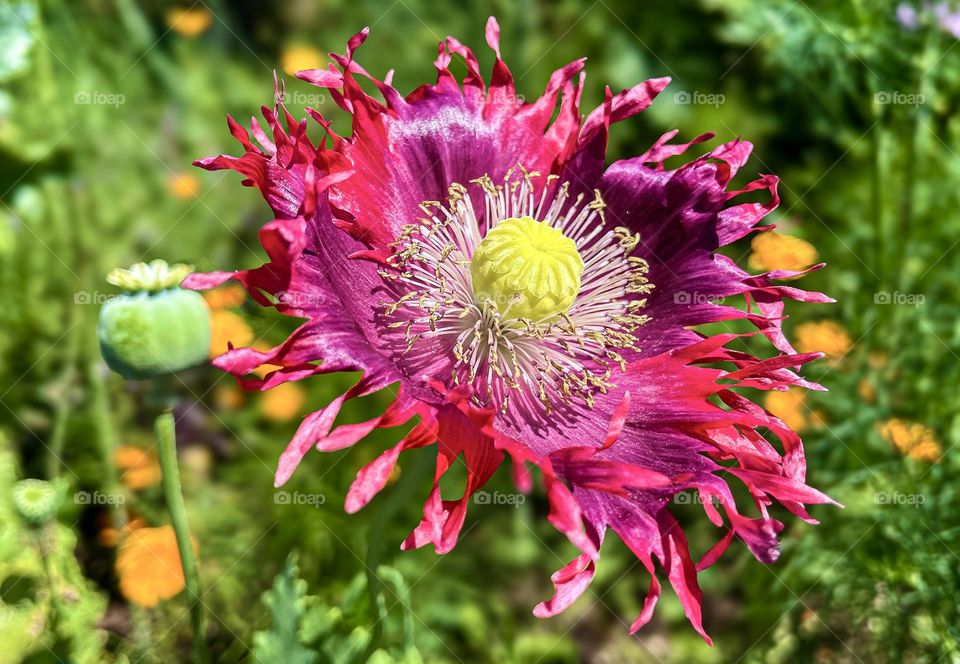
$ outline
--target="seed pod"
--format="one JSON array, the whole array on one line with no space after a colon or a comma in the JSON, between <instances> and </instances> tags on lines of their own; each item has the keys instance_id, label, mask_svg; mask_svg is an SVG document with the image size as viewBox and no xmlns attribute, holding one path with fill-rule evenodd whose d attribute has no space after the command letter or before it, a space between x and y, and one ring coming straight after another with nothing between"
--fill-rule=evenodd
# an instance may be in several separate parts
<instances>
[{"instance_id":1,"label":"seed pod","mask_svg":"<svg viewBox=\"0 0 960 664\"><path fill-rule=\"evenodd\" d=\"M142 379L169 374L203 363L207 359L210 342L210 312L201 294L180 289L178 285L193 268L185 265L168 266L164 261L156 260L148 264L140 263L127 270L114 270L107 278L108 282L123 288L126 292L112 299L101 308L98 329L102 355L110 368L128 379Z\"/></svg>"},{"instance_id":2,"label":"seed pod","mask_svg":"<svg viewBox=\"0 0 960 664\"><path fill-rule=\"evenodd\" d=\"M51 520L56 514L63 500L63 491L54 483L36 479L25 479L14 484L12 490L13 503L17 511L24 520L33 525L41 525Z\"/></svg>"}]
</instances>

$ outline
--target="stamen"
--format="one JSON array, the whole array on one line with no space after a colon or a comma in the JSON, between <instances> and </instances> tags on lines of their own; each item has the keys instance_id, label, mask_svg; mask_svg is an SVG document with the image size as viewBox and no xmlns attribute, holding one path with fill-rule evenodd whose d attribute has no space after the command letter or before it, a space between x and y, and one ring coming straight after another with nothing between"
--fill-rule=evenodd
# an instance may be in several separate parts
<instances>
[{"instance_id":1,"label":"stamen","mask_svg":"<svg viewBox=\"0 0 960 664\"><path fill-rule=\"evenodd\" d=\"M641 237L626 228L609 229L604 214L605 204L598 190L590 201L581 193L571 202L569 182L558 183L556 175L548 175L538 196L533 180L541 175L519 167L508 172L500 185L487 175L471 180L469 188L453 182L447 202L426 201L419 206L424 216L402 230L381 273L389 297L379 309L386 343L396 342L398 361L409 375L449 373L451 386L470 384L476 404L495 408L510 417L540 420L578 406L592 408L597 395L613 389L614 370L625 370L626 362L621 351L637 351L636 330L650 319L641 312L653 287L647 280L648 264L634 253ZM536 321L523 314L534 311L515 295L499 303L476 294L470 265L483 239L503 221L527 218L557 230L575 246L583 265L579 288L569 307ZM483 217L477 217L470 188L483 196Z\"/></svg>"}]
</instances>

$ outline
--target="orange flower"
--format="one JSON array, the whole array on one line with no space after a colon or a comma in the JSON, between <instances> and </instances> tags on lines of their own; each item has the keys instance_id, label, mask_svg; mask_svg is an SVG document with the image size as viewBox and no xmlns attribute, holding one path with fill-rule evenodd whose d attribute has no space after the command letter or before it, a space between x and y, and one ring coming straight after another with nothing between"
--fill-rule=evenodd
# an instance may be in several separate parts
<instances>
[{"instance_id":1,"label":"orange flower","mask_svg":"<svg viewBox=\"0 0 960 664\"><path fill-rule=\"evenodd\" d=\"M292 382L285 382L262 393L260 401L260 408L264 417L273 421L287 421L301 413L306 397L304 389Z\"/></svg>"},{"instance_id":2,"label":"orange flower","mask_svg":"<svg viewBox=\"0 0 960 664\"><path fill-rule=\"evenodd\" d=\"M117 529L110 527L106 527L99 531L97 538L99 544L104 547L112 548L116 546L119 540L119 535Z\"/></svg>"},{"instance_id":3,"label":"orange flower","mask_svg":"<svg viewBox=\"0 0 960 664\"><path fill-rule=\"evenodd\" d=\"M189 7L173 7L166 13L166 25L173 31L185 37L195 37L206 31L212 25L213 15L204 5Z\"/></svg>"},{"instance_id":4,"label":"orange flower","mask_svg":"<svg viewBox=\"0 0 960 664\"><path fill-rule=\"evenodd\" d=\"M809 422L805 405L806 395L804 391L798 388L790 388L785 391L771 391L766 394L764 403L766 410L781 420L794 431L801 432L806 428Z\"/></svg>"},{"instance_id":5,"label":"orange flower","mask_svg":"<svg viewBox=\"0 0 960 664\"><path fill-rule=\"evenodd\" d=\"M876 399L876 390L872 382L865 378L863 378L858 383L858 394L864 403L874 403Z\"/></svg>"},{"instance_id":6,"label":"orange flower","mask_svg":"<svg viewBox=\"0 0 960 664\"><path fill-rule=\"evenodd\" d=\"M168 525L157 528L141 528L133 531L124 539L117 554L116 567L120 589L124 596L133 603L146 608L152 608L160 602L178 594L185 586L180 557L173 528Z\"/></svg>"},{"instance_id":7,"label":"orange flower","mask_svg":"<svg viewBox=\"0 0 960 664\"><path fill-rule=\"evenodd\" d=\"M916 460L934 462L940 459L942 450L934 432L927 427L919 423L906 421L898 418L892 418L878 426L879 434L903 455Z\"/></svg>"},{"instance_id":8,"label":"orange flower","mask_svg":"<svg viewBox=\"0 0 960 664\"><path fill-rule=\"evenodd\" d=\"M98 543L102 546L111 548L117 546L121 539L121 531L119 531L111 525L102 528L98 534ZM125 536L134 531L144 527L145 523L140 518L133 518L124 525L122 532Z\"/></svg>"},{"instance_id":9,"label":"orange flower","mask_svg":"<svg viewBox=\"0 0 960 664\"><path fill-rule=\"evenodd\" d=\"M121 474L120 481L126 487L132 490L140 490L160 483L162 473L156 455L151 451L129 445L122 445L115 450L114 459L116 465Z\"/></svg>"},{"instance_id":10,"label":"orange flower","mask_svg":"<svg viewBox=\"0 0 960 664\"><path fill-rule=\"evenodd\" d=\"M202 294L208 306L212 309L225 309L242 306L246 299L246 292L244 288L237 284L229 284L212 290L207 291Z\"/></svg>"},{"instance_id":11,"label":"orange flower","mask_svg":"<svg viewBox=\"0 0 960 664\"><path fill-rule=\"evenodd\" d=\"M808 241L792 236L779 234L774 232L764 232L756 235L751 242L752 252L748 260L749 268L756 271L785 270L797 271L802 270L814 264L818 256L816 249Z\"/></svg>"},{"instance_id":12,"label":"orange flower","mask_svg":"<svg viewBox=\"0 0 960 664\"><path fill-rule=\"evenodd\" d=\"M326 58L321 52L309 46L296 45L285 48L281 55L281 65L283 69L288 75L293 76L297 71L313 69L323 69L326 65Z\"/></svg>"},{"instance_id":13,"label":"orange flower","mask_svg":"<svg viewBox=\"0 0 960 664\"><path fill-rule=\"evenodd\" d=\"M844 327L835 321L829 320L803 323L795 329L796 348L802 353L823 352L829 359L838 360L848 353L852 345L852 340Z\"/></svg>"},{"instance_id":14,"label":"orange flower","mask_svg":"<svg viewBox=\"0 0 960 664\"><path fill-rule=\"evenodd\" d=\"M243 406L245 402L245 396L243 391L233 383L218 385L215 389L213 395L213 400L218 410L230 411L237 410Z\"/></svg>"},{"instance_id":15,"label":"orange flower","mask_svg":"<svg viewBox=\"0 0 960 664\"><path fill-rule=\"evenodd\" d=\"M268 364L263 364L253 369L252 373L263 379L268 373L283 368L280 365ZM257 343L252 346L255 349L262 352L267 352L271 350L271 346L265 343Z\"/></svg>"},{"instance_id":16,"label":"orange flower","mask_svg":"<svg viewBox=\"0 0 960 664\"><path fill-rule=\"evenodd\" d=\"M177 199L186 200L194 198L198 195L200 188L200 182L198 178L191 173L182 172L171 175L168 179L167 187L171 194Z\"/></svg>"},{"instance_id":17,"label":"orange flower","mask_svg":"<svg viewBox=\"0 0 960 664\"><path fill-rule=\"evenodd\" d=\"M211 338L210 357L216 357L228 351L228 342L232 342L234 347L250 345L254 338L254 333L245 320L239 315L227 310L212 310L211 315Z\"/></svg>"}]
</instances>

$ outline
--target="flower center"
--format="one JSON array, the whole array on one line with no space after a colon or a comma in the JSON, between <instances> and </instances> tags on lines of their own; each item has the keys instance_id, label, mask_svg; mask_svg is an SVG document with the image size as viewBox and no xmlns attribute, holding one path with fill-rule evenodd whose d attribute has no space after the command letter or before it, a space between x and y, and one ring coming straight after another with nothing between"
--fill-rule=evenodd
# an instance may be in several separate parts
<instances>
[{"instance_id":1,"label":"flower center","mask_svg":"<svg viewBox=\"0 0 960 664\"><path fill-rule=\"evenodd\" d=\"M538 322L554 318L568 311L580 290L584 263L574 242L559 230L528 216L506 219L488 232L477 248L471 260L471 275L474 294L479 302L490 300L497 304L499 310L512 316Z\"/></svg>"},{"instance_id":2,"label":"flower center","mask_svg":"<svg viewBox=\"0 0 960 664\"><path fill-rule=\"evenodd\" d=\"M376 318L384 343L393 350L395 362L405 375L436 378L451 386L468 385L475 404L497 408L510 419L547 427L551 418L574 421L583 407L592 409L597 395L609 391L628 360L622 354L638 351L636 331L649 319L642 311L653 285L646 280L647 262L635 254L641 238L627 228L610 226L604 216L605 203L599 193L570 195L570 185L548 175L542 188L533 184L539 174L522 169L508 171L501 184L486 175L470 182L471 188L453 183L447 201L424 201L419 207L424 216L405 227L392 246L394 252L379 271L384 280L383 299Z\"/></svg>"}]
</instances>

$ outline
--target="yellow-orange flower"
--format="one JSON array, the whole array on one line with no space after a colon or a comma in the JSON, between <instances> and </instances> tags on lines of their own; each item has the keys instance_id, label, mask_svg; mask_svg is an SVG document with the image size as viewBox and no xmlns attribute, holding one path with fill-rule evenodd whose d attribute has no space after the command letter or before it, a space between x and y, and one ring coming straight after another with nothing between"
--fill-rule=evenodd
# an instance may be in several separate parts
<instances>
[{"instance_id":1,"label":"yellow-orange flower","mask_svg":"<svg viewBox=\"0 0 960 664\"><path fill-rule=\"evenodd\" d=\"M129 445L122 445L115 450L114 457L115 464L120 472L120 481L126 487L133 490L143 489L158 484L161 479L162 473L156 455L151 451Z\"/></svg>"},{"instance_id":2,"label":"yellow-orange flower","mask_svg":"<svg viewBox=\"0 0 960 664\"><path fill-rule=\"evenodd\" d=\"M120 531L111 525L107 525L100 530L97 538L100 545L106 547L114 547L121 541L121 530L124 535L127 535L135 530L145 527L145 523L140 518L133 518L125 524Z\"/></svg>"},{"instance_id":3,"label":"yellow-orange flower","mask_svg":"<svg viewBox=\"0 0 960 664\"><path fill-rule=\"evenodd\" d=\"M181 172L170 175L167 181L167 187L171 194L177 199L186 200L194 198L199 194L201 184L199 179L191 173Z\"/></svg>"},{"instance_id":4,"label":"yellow-orange flower","mask_svg":"<svg viewBox=\"0 0 960 664\"><path fill-rule=\"evenodd\" d=\"M830 320L821 321L804 323L798 326L795 331L796 346L801 353L823 352L828 358L836 360L844 356L852 347L852 340L845 328L837 322Z\"/></svg>"},{"instance_id":5,"label":"yellow-orange flower","mask_svg":"<svg viewBox=\"0 0 960 664\"><path fill-rule=\"evenodd\" d=\"M806 393L798 388L791 388L785 391L771 391L766 394L764 403L766 410L781 420L796 432L801 432L806 428L809 422L806 404Z\"/></svg>"},{"instance_id":6,"label":"yellow-orange flower","mask_svg":"<svg viewBox=\"0 0 960 664\"><path fill-rule=\"evenodd\" d=\"M237 410L243 406L245 402L245 396L243 391L233 383L218 385L215 389L213 395L213 401L218 410L223 410L228 411Z\"/></svg>"},{"instance_id":7,"label":"yellow-orange flower","mask_svg":"<svg viewBox=\"0 0 960 664\"><path fill-rule=\"evenodd\" d=\"M280 365L264 364L253 369L252 373L263 379L268 373L282 368ZM271 346L265 343L257 343L252 346L255 349L262 352L267 352L271 350Z\"/></svg>"},{"instance_id":8,"label":"yellow-orange flower","mask_svg":"<svg viewBox=\"0 0 960 664\"><path fill-rule=\"evenodd\" d=\"M209 10L202 5L191 7L174 7L167 11L166 18L166 25L173 31L185 37L195 37L206 31L212 24L213 16Z\"/></svg>"},{"instance_id":9,"label":"yellow-orange flower","mask_svg":"<svg viewBox=\"0 0 960 664\"><path fill-rule=\"evenodd\" d=\"M99 544L104 547L112 548L116 546L119 541L119 535L117 529L113 527L105 527L99 531L97 538Z\"/></svg>"},{"instance_id":10,"label":"yellow-orange flower","mask_svg":"<svg viewBox=\"0 0 960 664\"><path fill-rule=\"evenodd\" d=\"M923 424L908 421L897 418L892 418L879 425L878 429L882 437L903 455L913 459L924 461L938 461L942 455L942 450L934 432Z\"/></svg>"},{"instance_id":11,"label":"yellow-orange flower","mask_svg":"<svg viewBox=\"0 0 960 664\"><path fill-rule=\"evenodd\" d=\"M236 347L250 345L254 338L254 334L248 323L239 315L229 310L211 310L211 338L210 357L216 357L228 351L228 341Z\"/></svg>"},{"instance_id":12,"label":"yellow-orange flower","mask_svg":"<svg viewBox=\"0 0 960 664\"><path fill-rule=\"evenodd\" d=\"M864 403L874 403L876 399L876 390L872 382L865 378L863 378L858 383L858 394Z\"/></svg>"},{"instance_id":13,"label":"yellow-orange flower","mask_svg":"<svg viewBox=\"0 0 960 664\"><path fill-rule=\"evenodd\" d=\"M285 48L281 55L281 65L284 71L289 75L293 76L297 71L313 69L323 69L326 65L326 58L320 51L308 46L296 45Z\"/></svg>"},{"instance_id":14,"label":"yellow-orange flower","mask_svg":"<svg viewBox=\"0 0 960 664\"><path fill-rule=\"evenodd\" d=\"M302 387L291 382L281 384L262 393L260 401L260 408L264 417L273 421L287 421L301 413L307 397Z\"/></svg>"},{"instance_id":15,"label":"yellow-orange flower","mask_svg":"<svg viewBox=\"0 0 960 664\"><path fill-rule=\"evenodd\" d=\"M749 268L756 271L787 270L800 271L814 264L819 256L815 247L805 240L793 236L770 232L756 234L751 243L752 252L748 260Z\"/></svg>"},{"instance_id":16,"label":"yellow-orange flower","mask_svg":"<svg viewBox=\"0 0 960 664\"><path fill-rule=\"evenodd\" d=\"M242 306L246 299L246 292L244 288L238 284L228 284L212 290L206 291L202 294L208 306L212 309L223 309Z\"/></svg>"},{"instance_id":17,"label":"yellow-orange flower","mask_svg":"<svg viewBox=\"0 0 960 664\"><path fill-rule=\"evenodd\" d=\"M117 554L116 567L120 589L124 596L133 603L146 608L152 608L161 601L171 598L180 592L185 586L179 553L173 528L167 525L157 528L142 528L132 531L122 542Z\"/></svg>"}]
</instances>

